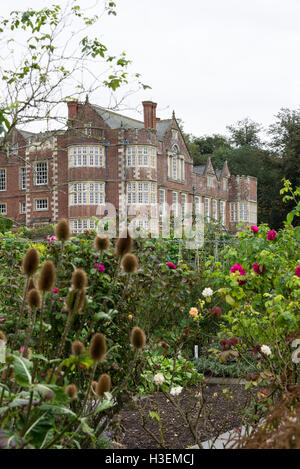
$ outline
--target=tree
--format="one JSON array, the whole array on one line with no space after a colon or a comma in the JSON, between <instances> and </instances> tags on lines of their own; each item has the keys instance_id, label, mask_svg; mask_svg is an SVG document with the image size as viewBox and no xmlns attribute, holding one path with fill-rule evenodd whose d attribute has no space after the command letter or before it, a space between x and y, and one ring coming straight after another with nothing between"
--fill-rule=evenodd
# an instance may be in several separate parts
<instances>
[{"instance_id":1,"label":"tree","mask_svg":"<svg viewBox=\"0 0 300 469\"><path fill-rule=\"evenodd\" d=\"M240 121L239 121L234 125L226 126L230 134L230 140L233 145L237 147L250 146L260 146L261 142L259 134L262 129L261 125L253 121L248 118L246 118Z\"/></svg>"},{"instance_id":2,"label":"tree","mask_svg":"<svg viewBox=\"0 0 300 469\"><path fill-rule=\"evenodd\" d=\"M53 121L65 126L63 103L80 98L87 93L90 95L103 86L114 91L123 84L128 83L130 61L123 52L119 57L111 55L105 45L96 37L90 37L87 32L98 24L99 16L87 16L78 3L79 0L70 0L66 6L54 5L50 8L44 8L40 10L12 11L10 17L0 22L0 41L1 45L0 68L2 79L2 99L0 103L0 129L3 145L8 155L13 144L12 137L15 128L38 122L48 130ZM111 1L105 4L104 9L107 14L115 15L116 4ZM139 86L146 88L140 81L140 75L136 73L130 78L136 80ZM98 73L93 72L93 64L97 65Z\"/></svg>"}]
</instances>

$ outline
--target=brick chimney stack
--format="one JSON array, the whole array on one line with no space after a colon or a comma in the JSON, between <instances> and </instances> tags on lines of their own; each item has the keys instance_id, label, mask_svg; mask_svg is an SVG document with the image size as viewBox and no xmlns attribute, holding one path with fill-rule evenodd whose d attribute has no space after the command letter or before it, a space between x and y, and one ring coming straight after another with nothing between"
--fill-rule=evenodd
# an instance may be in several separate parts
<instances>
[{"instance_id":1,"label":"brick chimney stack","mask_svg":"<svg viewBox=\"0 0 300 469\"><path fill-rule=\"evenodd\" d=\"M155 103L151 101L144 101L143 103L142 101L144 113L144 128L147 129L151 129L156 130L156 124L157 120L156 117L156 111L157 103Z\"/></svg>"},{"instance_id":2,"label":"brick chimney stack","mask_svg":"<svg viewBox=\"0 0 300 469\"><path fill-rule=\"evenodd\" d=\"M77 99L76 101L71 101L67 103L68 107L68 119L71 120L76 120L78 117L78 109L79 107Z\"/></svg>"}]
</instances>

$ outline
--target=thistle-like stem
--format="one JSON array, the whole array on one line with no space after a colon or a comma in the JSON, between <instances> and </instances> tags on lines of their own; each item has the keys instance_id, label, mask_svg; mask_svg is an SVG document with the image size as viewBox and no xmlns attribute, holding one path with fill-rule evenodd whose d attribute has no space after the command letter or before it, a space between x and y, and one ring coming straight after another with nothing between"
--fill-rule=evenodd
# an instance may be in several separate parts
<instances>
[{"instance_id":1,"label":"thistle-like stem","mask_svg":"<svg viewBox=\"0 0 300 469\"><path fill-rule=\"evenodd\" d=\"M97 365L97 361L96 363L95 361L91 369L89 380L85 396L81 410L78 416L79 417L84 413L85 407L87 403L90 392L92 381L93 381Z\"/></svg>"}]
</instances>

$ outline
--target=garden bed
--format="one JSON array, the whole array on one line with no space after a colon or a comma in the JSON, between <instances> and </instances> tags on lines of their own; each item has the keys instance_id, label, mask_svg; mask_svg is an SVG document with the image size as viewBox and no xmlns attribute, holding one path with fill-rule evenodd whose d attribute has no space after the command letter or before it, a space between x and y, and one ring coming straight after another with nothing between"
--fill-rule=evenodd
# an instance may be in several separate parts
<instances>
[{"instance_id":1,"label":"garden bed","mask_svg":"<svg viewBox=\"0 0 300 469\"><path fill-rule=\"evenodd\" d=\"M243 411L246 405L248 393L239 385L226 388L224 385L210 384L204 389L204 396L207 400L210 415L207 423L201 417L199 421L198 431L201 442L214 438L224 432L241 426L243 422ZM175 409L165 396L160 391L157 395L153 395L146 399L140 399L139 402L142 407L145 414L149 414L149 411L156 409L157 405L160 409L160 416L164 433L165 443L165 448L170 449L180 449L195 445L195 442L187 425L185 425L177 409ZM124 448L133 449L151 449L160 448L160 445L143 429L141 416L139 411L131 404L121 412L119 416L119 421L123 430L123 434L119 441ZM192 400L196 401L195 394L192 389L188 390L183 390L178 399L180 400L182 408L185 409L192 404ZM154 418L147 426L159 439L159 430L157 421ZM223 392L224 387L228 392ZM194 416L198 410L194 410Z\"/></svg>"}]
</instances>

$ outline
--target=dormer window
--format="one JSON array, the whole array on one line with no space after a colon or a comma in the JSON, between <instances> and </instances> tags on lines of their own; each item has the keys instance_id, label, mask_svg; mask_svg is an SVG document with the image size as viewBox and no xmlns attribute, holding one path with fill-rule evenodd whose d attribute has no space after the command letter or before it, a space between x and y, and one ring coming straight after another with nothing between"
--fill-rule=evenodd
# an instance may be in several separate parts
<instances>
[{"instance_id":1,"label":"dormer window","mask_svg":"<svg viewBox=\"0 0 300 469\"><path fill-rule=\"evenodd\" d=\"M227 179L223 179L223 190L226 191L228 186L227 181Z\"/></svg>"},{"instance_id":2,"label":"dormer window","mask_svg":"<svg viewBox=\"0 0 300 469\"><path fill-rule=\"evenodd\" d=\"M207 186L213 188L214 186L214 177L212 176L207 176Z\"/></svg>"}]
</instances>

